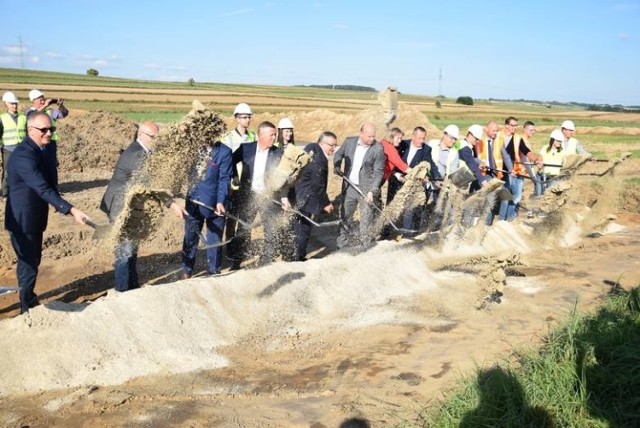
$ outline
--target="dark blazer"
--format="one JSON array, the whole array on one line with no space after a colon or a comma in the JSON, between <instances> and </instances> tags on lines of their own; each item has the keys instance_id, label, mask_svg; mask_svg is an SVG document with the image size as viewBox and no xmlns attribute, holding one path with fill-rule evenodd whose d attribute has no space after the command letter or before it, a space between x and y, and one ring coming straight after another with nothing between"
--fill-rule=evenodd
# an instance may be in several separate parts
<instances>
[{"instance_id":1,"label":"dark blazer","mask_svg":"<svg viewBox=\"0 0 640 428\"><path fill-rule=\"evenodd\" d=\"M215 207L218 203L222 203L226 208L229 194L231 177L233 172L232 161L232 150L224 144L217 142L211 150L205 171L201 180L193 185L189 191L187 197L187 206L191 205L190 200L197 200L211 207ZM192 208L198 210L204 218L209 218L215 216L212 211L206 208L198 206Z\"/></svg>"},{"instance_id":2,"label":"dark blazer","mask_svg":"<svg viewBox=\"0 0 640 428\"><path fill-rule=\"evenodd\" d=\"M366 152L359 174L359 188L364 193L371 192L375 195L379 194L380 188L382 184L384 173L384 166L386 159L381 143L374 141L370 148ZM352 169L352 165L359 137L355 136L346 138L342 146L338 149L334 155L334 169L343 171L344 175L348 178ZM346 187L346 181L343 185L343 192ZM344 169L341 164L344 159Z\"/></svg>"},{"instance_id":3,"label":"dark blazer","mask_svg":"<svg viewBox=\"0 0 640 428\"><path fill-rule=\"evenodd\" d=\"M233 154L233 177L238 177L237 163L242 163L242 170L240 180L240 191L247 194L251 194L251 186L253 175L255 158L257 150L257 141L248 143L242 143L238 149ZM270 174L276 169L283 154L282 150L274 146L269 149L267 157L267 163L265 171L265 182Z\"/></svg>"},{"instance_id":4,"label":"dark blazer","mask_svg":"<svg viewBox=\"0 0 640 428\"><path fill-rule=\"evenodd\" d=\"M312 160L302 171L297 181L293 190L290 194L293 203L297 209L316 215L320 214L325 207L330 204L330 200L327 194L328 172L328 160L321 147L318 143L313 143L306 146L304 150L308 153L312 154Z\"/></svg>"},{"instance_id":5,"label":"dark blazer","mask_svg":"<svg viewBox=\"0 0 640 428\"><path fill-rule=\"evenodd\" d=\"M138 141L134 141L120 156L117 161L114 172L101 201L100 208L109 218L112 222L118 216L124 207L125 197L128 186L133 176L142 166L147 156L147 153Z\"/></svg>"},{"instance_id":6,"label":"dark blazer","mask_svg":"<svg viewBox=\"0 0 640 428\"><path fill-rule=\"evenodd\" d=\"M429 162L430 168L429 177L433 179L440 179L442 178L439 173L438 168L431 155L432 150L427 144L423 144L421 148L417 150L417 151L412 159L410 164L407 162L409 153L409 148L411 144L411 140L402 140L398 148L398 149L403 160L412 168L424 161Z\"/></svg>"},{"instance_id":7,"label":"dark blazer","mask_svg":"<svg viewBox=\"0 0 640 428\"><path fill-rule=\"evenodd\" d=\"M58 185L55 158L48 152L39 148L37 144L27 136L14 150L8 162L7 171L8 192L5 215L5 229L11 232L18 232L34 234L41 233L46 230L48 218L48 205L52 205L57 211L67 215L73 206L62 198L57 189Z\"/></svg>"}]
</instances>

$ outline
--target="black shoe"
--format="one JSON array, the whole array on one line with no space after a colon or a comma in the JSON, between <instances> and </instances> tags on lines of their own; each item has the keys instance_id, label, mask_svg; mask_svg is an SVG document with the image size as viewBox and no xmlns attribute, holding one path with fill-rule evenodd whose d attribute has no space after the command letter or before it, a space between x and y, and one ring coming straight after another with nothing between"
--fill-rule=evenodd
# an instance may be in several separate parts
<instances>
[{"instance_id":1,"label":"black shoe","mask_svg":"<svg viewBox=\"0 0 640 428\"><path fill-rule=\"evenodd\" d=\"M241 269L241 262L236 260L235 262L234 260L230 268L231 271L235 271Z\"/></svg>"},{"instance_id":2,"label":"black shoe","mask_svg":"<svg viewBox=\"0 0 640 428\"><path fill-rule=\"evenodd\" d=\"M218 270L219 271L209 272L208 271L208 275L211 276L216 276L221 274L222 273Z\"/></svg>"},{"instance_id":3,"label":"black shoe","mask_svg":"<svg viewBox=\"0 0 640 428\"><path fill-rule=\"evenodd\" d=\"M181 276L181 280L186 280L191 278L192 276L192 274L191 273L183 272Z\"/></svg>"}]
</instances>

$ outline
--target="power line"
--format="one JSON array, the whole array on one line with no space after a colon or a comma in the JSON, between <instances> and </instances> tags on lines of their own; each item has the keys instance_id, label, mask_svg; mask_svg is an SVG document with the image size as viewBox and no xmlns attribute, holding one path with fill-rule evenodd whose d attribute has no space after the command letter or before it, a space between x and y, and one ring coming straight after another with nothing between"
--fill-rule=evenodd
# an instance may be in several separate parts
<instances>
[{"instance_id":1,"label":"power line","mask_svg":"<svg viewBox=\"0 0 640 428\"><path fill-rule=\"evenodd\" d=\"M20 59L21 69L24 69L24 58L23 47L23 43L21 35L20 34L18 38L20 54Z\"/></svg>"}]
</instances>

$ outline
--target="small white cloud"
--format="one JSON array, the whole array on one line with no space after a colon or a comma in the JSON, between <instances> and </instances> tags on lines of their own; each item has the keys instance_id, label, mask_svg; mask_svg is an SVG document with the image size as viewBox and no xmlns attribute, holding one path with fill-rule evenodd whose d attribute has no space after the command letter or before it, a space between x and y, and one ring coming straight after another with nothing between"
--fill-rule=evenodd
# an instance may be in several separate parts
<instances>
[{"instance_id":1,"label":"small white cloud","mask_svg":"<svg viewBox=\"0 0 640 428\"><path fill-rule=\"evenodd\" d=\"M15 57L12 57L0 56L0 64L5 64L5 65L9 64L13 64L17 61Z\"/></svg>"},{"instance_id":2,"label":"small white cloud","mask_svg":"<svg viewBox=\"0 0 640 428\"><path fill-rule=\"evenodd\" d=\"M346 24L342 23L335 23L333 26L334 29L341 31L347 31L349 28L350 27Z\"/></svg>"},{"instance_id":3,"label":"small white cloud","mask_svg":"<svg viewBox=\"0 0 640 428\"><path fill-rule=\"evenodd\" d=\"M37 56L33 56L30 58L30 62L33 63L38 63L40 62L40 58Z\"/></svg>"},{"instance_id":4,"label":"small white cloud","mask_svg":"<svg viewBox=\"0 0 640 428\"><path fill-rule=\"evenodd\" d=\"M109 66L109 62L105 60L99 59L94 61L93 62L93 66L100 67L104 67Z\"/></svg>"},{"instance_id":5,"label":"small white cloud","mask_svg":"<svg viewBox=\"0 0 640 428\"><path fill-rule=\"evenodd\" d=\"M159 69L160 67L160 66L154 63L148 63L143 65L143 67L147 69Z\"/></svg>"},{"instance_id":6,"label":"small white cloud","mask_svg":"<svg viewBox=\"0 0 640 428\"><path fill-rule=\"evenodd\" d=\"M63 58L65 57L61 54L54 52L45 52L44 56L51 58Z\"/></svg>"},{"instance_id":7,"label":"small white cloud","mask_svg":"<svg viewBox=\"0 0 640 428\"><path fill-rule=\"evenodd\" d=\"M97 57L87 54L83 54L78 57L82 60L89 61L95 60L96 58Z\"/></svg>"},{"instance_id":8,"label":"small white cloud","mask_svg":"<svg viewBox=\"0 0 640 428\"><path fill-rule=\"evenodd\" d=\"M1 48L5 53L15 55L19 55L21 52L20 47L16 46L5 46ZM26 52L26 48L25 50L24 46L22 52Z\"/></svg>"},{"instance_id":9,"label":"small white cloud","mask_svg":"<svg viewBox=\"0 0 640 428\"><path fill-rule=\"evenodd\" d=\"M219 18L226 17L241 15L251 13L255 11L255 8L243 8L245 9L241 9L221 14L218 15Z\"/></svg>"},{"instance_id":10,"label":"small white cloud","mask_svg":"<svg viewBox=\"0 0 640 428\"><path fill-rule=\"evenodd\" d=\"M177 71L186 71L187 69L186 67L182 66L171 66L167 67L168 70Z\"/></svg>"}]
</instances>

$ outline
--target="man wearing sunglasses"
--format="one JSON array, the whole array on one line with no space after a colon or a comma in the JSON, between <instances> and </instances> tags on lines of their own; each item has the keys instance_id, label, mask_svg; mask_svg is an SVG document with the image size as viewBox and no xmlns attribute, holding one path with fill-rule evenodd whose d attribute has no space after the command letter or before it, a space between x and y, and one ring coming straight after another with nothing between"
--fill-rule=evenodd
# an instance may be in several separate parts
<instances>
[{"instance_id":1,"label":"man wearing sunglasses","mask_svg":"<svg viewBox=\"0 0 640 428\"><path fill-rule=\"evenodd\" d=\"M17 257L17 272L21 314L39 304L38 297L34 290L41 258L43 233L47 227L49 204L59 212L66 215L71 214L77 223L84 224L90 218L61 197L58 191L57 176L55 158L45 149L52 141L52 135L55 130L48 115L40 111L30 115L27 121L27 135L15 149L9 159L7 172L8 192L5 214L5 229L9 231L12 245Z\"/></svg>"}]
</instances>

